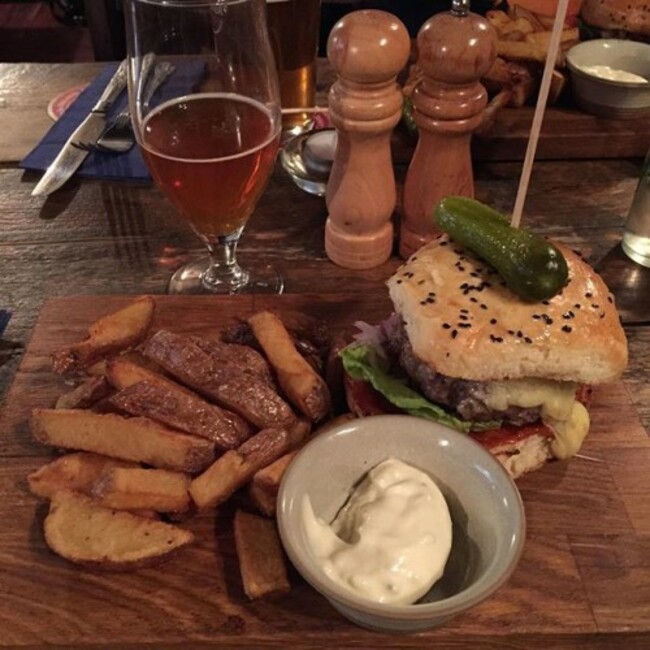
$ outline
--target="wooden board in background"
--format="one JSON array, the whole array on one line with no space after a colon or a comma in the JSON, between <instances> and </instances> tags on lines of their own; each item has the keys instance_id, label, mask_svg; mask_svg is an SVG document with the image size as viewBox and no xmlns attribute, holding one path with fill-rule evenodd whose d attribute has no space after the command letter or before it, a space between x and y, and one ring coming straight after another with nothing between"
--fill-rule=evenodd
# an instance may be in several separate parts
<instances>
[{"instance_id":1,"label":"wooden board in background","mask_svg":"<svg viewBox=\"0 0 650 650\"><path fill-rule=\"evenodd\" d=\"M536 154L536 160L572 160L634 158L644 158L650 147L650 119L619 120L600 118L574 108L549 107L546 111ZM490 133L473 139L472 153L474 162L523 161L528 141L534 111L534 107L502 108L497 114L494 126ZM393 137L393 158L396 163L406 164L410 162L417 139L402 132L398 128Z\"/></svg>"},{"instance_id":2,"label":"wooden board in background","mask_svg":"<svg viewBox=\"0 0 650 650\"><path fill-rule=\"evenodd\" d=\"M650 443L622 383L595 390L592 430L580 456L569 463L553 463L518 482L527 511L528 535L522 562L509 582L487 601L438 630L415 636L385 636L363 630L347 622L294 573L292 593L253 603L246 599L240 584L231 528L232 504L184 524L197 533L198 543L159 567L123 574L87 572L53 555L43 543L42 522L46 509L27 492L24 476L45 461L51 452L31 440L27 424L30 408L48 404L67 387L48 371L49 355L56 348L82 337L88 325L96 318L127 303L131 297L77 297L52 300L45 305L0 418L1 443L0 450L0 645L140 647L165 647L210 644L221 647L391 647L570 648L646 647L650 632L650 478ZM262 307L300 309L328 319L336 329L361 318L375 322L387 314L389 306L383 293L361 297L302 295L216 298L158 296L155 327L168 327L178 331L212 333L233 317L244 316Z\"/></svg>"}]
</instances>

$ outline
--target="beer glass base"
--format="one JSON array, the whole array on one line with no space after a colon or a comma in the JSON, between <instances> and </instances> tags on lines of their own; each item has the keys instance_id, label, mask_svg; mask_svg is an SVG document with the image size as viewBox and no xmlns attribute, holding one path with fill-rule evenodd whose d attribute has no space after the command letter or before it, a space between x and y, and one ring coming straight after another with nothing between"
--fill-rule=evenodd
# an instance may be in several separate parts
<instances>
[{"instance_id":1,"label":"beer glass base","mask_svg":"<svg viewBox=\"0 0 650 650\"><path fill-rule=\"evenodd\" d=\"M168 287L168 294L201 295L228 295L261 293L268 294L279 294L284 292L284 281L280 273L269 265L255 265L244 270L238 267L235 273L225 275L217 281L205 282L205 276L210 266L210 258L205 258L185 265L177 270L170 280Z\"/></svg>"}]
</instances>

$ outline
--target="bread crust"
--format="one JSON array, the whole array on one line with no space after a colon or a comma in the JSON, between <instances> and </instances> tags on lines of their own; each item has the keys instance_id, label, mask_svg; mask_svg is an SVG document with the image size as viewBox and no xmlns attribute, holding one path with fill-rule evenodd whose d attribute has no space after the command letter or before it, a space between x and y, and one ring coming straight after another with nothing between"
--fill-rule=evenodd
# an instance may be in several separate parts
<instances>
[{"instance_id":1,"label":"bread crust","mask_svg":"<svg viewBox=\"0 0 650 650\"><path fill-rule=\"evenodd\" d=\"M465 249L444 236L419 249L388 281L389 292L396 311L403 319L414 353L438 372L451 377L481 381L537 377L590 384L610 381L620 376L627 364L627 342L610 292L598 274L574 252L558 244L566 259L569 270L569 282L560 294L545 302L526 302L510 291L496 271Z\"/></svg>"},{"instance_id":2,"label":"bread crust","mask_svg":"<svg viewBox=\"0 0 650 650\"><path fill-rule=\"evenodd\" d=\"M645 0L585 0L581 10L581 16L585 23L591 26L609 30L623 30L638 35L650 36L650 4Z\"/></svg>"}]
</instances>

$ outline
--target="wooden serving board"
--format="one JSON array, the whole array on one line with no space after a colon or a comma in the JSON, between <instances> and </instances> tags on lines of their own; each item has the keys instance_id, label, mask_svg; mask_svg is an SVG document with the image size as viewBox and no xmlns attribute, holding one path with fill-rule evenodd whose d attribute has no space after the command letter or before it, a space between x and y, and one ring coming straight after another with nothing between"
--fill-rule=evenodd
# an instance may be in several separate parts
<instances>
[{"instance_id":1,"label":"wooden serving board","mask_svg":"<svg viewBox=\"0 0 650 650\"><path fill-rule=\"evenodd\" d=\"M0 646L116 647L192 647L205 644L221 647L382 647L575 648L648 648L650 627L650 443L622 382L595 390L591 432L580 456L569 463L553 463L518 482L527 512L528 532L523 559L509 582L485 602L439 629L413 636L385 636L354 627L294 573L292 593L250 603L242 592L231 529L232 504L183 524L197 533L198 542L161 566L130 573L102 573L83 570L52 554L43 542L42 521L48 507L29 495L24 477L51 457L50 451L31 440L28 423L30 408L49 405L67 386L49 371L49 356L54 349L81 338L91 321L127 303L132 297L77 297L53 300L45 304L0 418ZM213 332L234 317L243 316L263 307L300 309L327 319L335 329L361 318L374 322L389 313L388 299L380 294L363 297L328 296L234 297L230 298L158 297L155 325L185 332Z\"/></svg>"},{"instance_id":2,"label":"wooden serving board","mask_svg":"<svg viewBox=\"0 0 650 650\"><path fill-rule=\"evenodd\" d=\"M650 147L650 120L646 118L627 120L601 118L571 107L549 107L546 111L536 154L536 160L571 160L629 158L644 158ZM504 108L498 112L494 124L488 134L473 137L472 154L474 162L497 161L523 161L528 143L534 109L528 106L519 108ZM409 164L418 138L397 130L392 142L394 162L404 164Z\"/></svg>"}]
</instances>

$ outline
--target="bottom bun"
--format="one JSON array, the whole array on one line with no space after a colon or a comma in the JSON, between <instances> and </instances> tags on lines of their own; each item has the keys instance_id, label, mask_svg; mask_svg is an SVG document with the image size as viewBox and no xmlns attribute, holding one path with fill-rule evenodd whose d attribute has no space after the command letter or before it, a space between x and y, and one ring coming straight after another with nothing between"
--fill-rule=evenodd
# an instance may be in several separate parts
<instances>
[{"instance_id":1,"label":"bottom bun","mask_svg":"<svg viewBox=\"0 0 650 650\"><path fill-rule=\"evenodd\" d=\"M542 423L517 427L506 427L468 434L496 457L513 478L518 478L541 467L548 461L553 459L549 444L553 437L553 431ZM404 412L392 404L366 381L356 380L345 374L344 385L349 409L358 417Z\"/></svg>"}]
</instances>

